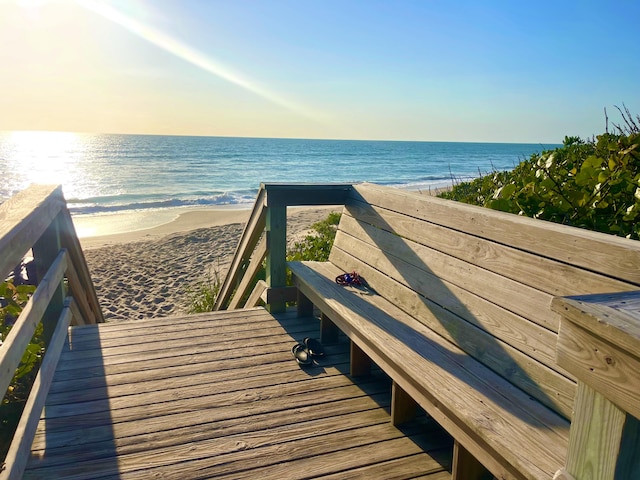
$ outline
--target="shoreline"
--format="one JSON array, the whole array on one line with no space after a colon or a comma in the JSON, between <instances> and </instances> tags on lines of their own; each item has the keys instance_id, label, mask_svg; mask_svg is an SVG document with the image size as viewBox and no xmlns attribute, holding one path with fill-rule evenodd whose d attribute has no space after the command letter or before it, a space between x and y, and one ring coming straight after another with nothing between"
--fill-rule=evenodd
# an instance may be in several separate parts
<instances>
[{"instance_id":1,"label":"shoreline","mask_svg":"<svg viewBox=\"0 0 640 480\"><path fill-rule=\"evenodd\" d=\"M216 278L224 279L252 208L235 208L227 209L193 208L169 212L153 217L153 212L143 212L147 217L145 222L157 222L153 227L123 231L111 234L81 237L80 241L106 320L130 320L186 314L194 294L203 288L209 288ZM306 235L314 223L326 219L330 212L342 212L342 206L290 207L287 212L287 242L289 246ZM117 215L100 215L82 219L103 224L95 226L100 232L122 229L124 225L140 225L145 223L136 222L136 214L130 215L123 224L122 216ZM419 192L426 195L436 195L440 190Z\"/></svg>"},{"instance_id":2,"label":"shoreline","mask_svg":"<svg viewBox=\"0 0 640 480\"><path fill-rule=\"evenodd\" d=\"M80 239L81 244L106 320L130 320L177 315L187 313L191 297L203 287L209 287L216 278L223 279L228 269L250 211L223 212L205 210L183 213L171 222L149 229L104 236ZM340 207L300 207L291 209L287 216L287 242L291 244L306 234L313 223L325 219L331 211L340 211Z\"/></svg>"}]
</instances>

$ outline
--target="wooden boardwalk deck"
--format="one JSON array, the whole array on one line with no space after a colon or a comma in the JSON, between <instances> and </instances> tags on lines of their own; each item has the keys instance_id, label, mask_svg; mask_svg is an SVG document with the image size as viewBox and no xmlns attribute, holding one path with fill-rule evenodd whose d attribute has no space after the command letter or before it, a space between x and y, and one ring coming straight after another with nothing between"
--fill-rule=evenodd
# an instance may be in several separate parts
<instances>
[{"instance_id":1,"label":"wooden boardwalk deck","mask_svg":"<svg viewBox=\"0 0 640 480\"><path fill-rule=\"evenodd\" d=\"M73 327L62 354L32 448L25 478L267 478L425 478L434 479L450 478L451 440L436 424L425 416L398 429L389 424L390 383L382 373L358 379L348 377L348 342L327 348L327 356L316 366L307 370L300 369L290 355L291 345L307 336L318 336L319 324L314 319L299 319L289 313L274 316L259 308L250 310L215 313L175 318Z\"/></svg>"}]
</instances>

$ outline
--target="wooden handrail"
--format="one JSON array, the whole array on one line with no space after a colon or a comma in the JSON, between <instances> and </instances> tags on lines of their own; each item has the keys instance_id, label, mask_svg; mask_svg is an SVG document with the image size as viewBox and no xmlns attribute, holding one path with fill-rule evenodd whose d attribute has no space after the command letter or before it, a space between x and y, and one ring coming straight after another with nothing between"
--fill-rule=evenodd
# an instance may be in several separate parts
<instances>
[{"instance_id":1,"label":"wooden handrail","mask_svg":"<svg viewBox=\"0 0 640 480\"><path fill-rule=\"evenodd\" d=\"M3 397L39 324L44 326L45 355L27 402L7 457L5 470L0 473L0 479L21 477L35 431L62 347L67 336L69 324L83 324L103 322L104 320L95 289L60 186L34 185L0 205L0 274L5 278L23 259L28 252L32 250L38 279L29 278L36 284L36 289L0 347L0 391Z\"/></svg>"},{"instance_id":2,"label":"wooden handrail","mask_svg":"<svg viewBox=\"0 0 640 480\"><path fill-rule=\"evenodd\" d=\"M300 184L262 183L249 219L244 229L230 267L218 295L214 308L216 310L241 307L241 299L249 295L252 282L265 256L267 264L266 282L269 288L284 287L286 235L286 208L290 206L307 206L344 205L348 195L352 188L352 184ZM264 243L257 244L264 235ZM281 307L284 302L279 302Z\"/></svg>"},{"instance_id":3,"label":"wooden handrail","mask_svg":"<svg viewBox=\"0 0 640 480\"><path fill-rule=\"evenodd\" d=\"M640 468L640 405L637 400L640 396L640 291L572 297L555 297L551 308L561 315L561 320L557 348L557 363L578 378L578 385L570 433L569 449L566 467L558 472L554 478L558 480L580 480L594 478L609 480L624 478L635 478Z\"/></svg>"}]
</instances>

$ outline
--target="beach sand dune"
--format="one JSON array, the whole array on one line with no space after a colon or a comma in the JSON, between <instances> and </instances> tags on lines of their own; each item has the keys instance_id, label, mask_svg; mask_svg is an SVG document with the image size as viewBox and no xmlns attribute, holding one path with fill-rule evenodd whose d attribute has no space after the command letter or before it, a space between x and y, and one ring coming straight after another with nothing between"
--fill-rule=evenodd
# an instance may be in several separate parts
<instances>
[{"instance_id":1,"label":"beach sand dune","mask_svg":"<svg viewBox=\"0 0 640 480\"><path fill-rule=\"evenodd\" d=\"M163 234L134 232L129 236L121 234L117 236L82 240L85 255L105 317L107 321L158 317L186 313L190 302L189 291L194 291L205 282L214 277L216 271L224 278L243 230L245 223L231 223L192 229L201 224L211 224L211 217L216 212L202 212L198 215L191 212L160 229ZM292 209L288 216L288 242L292 243L307 231L314 222L325 219L332 208ZM174 228L180 231L166 234Z\"/></svg>"}]
</instances>

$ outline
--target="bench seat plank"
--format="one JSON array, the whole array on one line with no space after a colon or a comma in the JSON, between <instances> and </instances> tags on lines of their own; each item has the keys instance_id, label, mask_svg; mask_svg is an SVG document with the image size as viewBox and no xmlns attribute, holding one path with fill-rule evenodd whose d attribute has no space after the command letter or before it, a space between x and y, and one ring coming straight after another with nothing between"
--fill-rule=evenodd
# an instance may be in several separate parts
<instances>
[{"instance_id":1,"label":"bench seat plank","mask_svg":"<svg viewBox=\"0 0 640 480\"><path fill-rule=\"evenodd\" d=\"M344 271L328 262L292 262L290 266L300 291L305 295L431 415L439 422L468 450L497 475L502 475L506 478L551 478L556 471L564 465L567 450L569 421L542 405L531 401L528 395L405 312L377 294L363 295L360 290L338 286L333 279Z\"/></svg>"}]
</instances>

